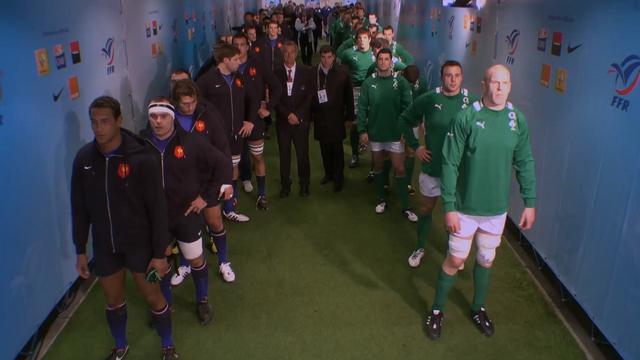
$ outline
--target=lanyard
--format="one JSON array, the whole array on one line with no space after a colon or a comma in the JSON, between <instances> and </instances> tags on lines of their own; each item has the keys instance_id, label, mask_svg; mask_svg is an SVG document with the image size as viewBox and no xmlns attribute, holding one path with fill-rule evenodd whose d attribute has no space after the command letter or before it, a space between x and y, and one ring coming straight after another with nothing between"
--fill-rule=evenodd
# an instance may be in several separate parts
<instances>
[{"instance_id":1,"label":"lanyard","mask_svg":"<svg viewBox=\"0 0 640 360\"><path fill-rule=\"evenodd\" d=\"M321 66L322 65L318 65L317 72L317 87L319 91L320 89L320 72L322 71ZM326 84L328 80L328 74L331 69L329 69L329 70L325 75L325 80L323 89L326 89Z\"/></svg>"}]
</instances>

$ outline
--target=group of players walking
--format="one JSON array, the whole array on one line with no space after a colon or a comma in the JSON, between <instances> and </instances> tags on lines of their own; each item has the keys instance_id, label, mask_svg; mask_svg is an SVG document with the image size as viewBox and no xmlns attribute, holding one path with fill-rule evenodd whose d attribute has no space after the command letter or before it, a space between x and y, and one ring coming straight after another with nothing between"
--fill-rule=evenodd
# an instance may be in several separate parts
<instances>
[{"instance_id":1,"label":"group of players walking","mask_svg":"<svg viewBox=\"0 0 640 360\"><path fill-rule=\"evenodd\" d=\"M440 338L448 294L475 241L478 252L473 266L474 294L469 316L484 335L491 336L495 330L485 308L492 266L505 224L512 168L516 175L525 207L518 226L529 230L535 221L535 183L534 166L525 116L507 100L511 89L510 69L498 63L485 70L479 97L463 87L463 66L453 59L441 64L441 85L429 91L410 54L394 38L394 28L380 26L374 13L364 16L364 8L358 4L350 7L336 7L316 25L327 31L332 44L317 48L321 60L316 68L296 63L300 38L291 38L279 17L284 9L276 8L271 16L245 17L245 25L225 43L216 47L212 58L194 79L183 69L170 74L172 96L151 98L147 106L148 126L137 135L122 127L122 114L118 100L107 96L97 97L88 108L95 139L77 151L72 174L72 210L78 274L85 279L90 276L86 246L90 230L93 244L93 270L107 299L106 318L116 344L107 359L122 359L130 349L126 334L127 310L124 291L125 269L129 270L138 289L151 308L151 321L162 341L162 359L178 359L172 336L172 288L191 275L195 286L195 310L200 323L206 326L213 318L208 298L209 270L203 248L208 247L217 253L217 269L226 283L237 280L227 255L227 233L223 221L248 222L250 218L238 210L236 183L241 179L245 191L252 192L252 169L257 184L256 208L268 211L264 149L269 126L274 118L280 161L280 197L291 196L291 145L295 146L300 197L310 196L309 136L311 128L320 145L324 171L321 184L333 183L333 191L343 191L345 159L343 143L348 133L351 150L350 168L360 166L360 155L370 148L372 161L369 179L375 186L375 214L386 212L391 171L404 218L417 224L417 244L408 259L409 266L418 268L424 255L435 203L441 197L448 234L448 251L435 284L435 297L425 321L429 338ZM409 207L415 161L419 163L417 212ZM175 267L167 259L179 252ZM303 19L313 19L314 10L308 10Z\"/></svg>"}]
</instances>

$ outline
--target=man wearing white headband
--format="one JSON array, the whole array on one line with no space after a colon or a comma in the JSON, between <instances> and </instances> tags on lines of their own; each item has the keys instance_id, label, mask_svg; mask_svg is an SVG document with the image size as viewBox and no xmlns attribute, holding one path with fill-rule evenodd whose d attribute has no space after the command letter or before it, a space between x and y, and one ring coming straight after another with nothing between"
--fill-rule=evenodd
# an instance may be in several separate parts
<instances>
[{"instance_id":1,"label":"man wearing white headband","mask_svg":"<svg viewBox=\"0 0 640 360\"><path fill-rule=\"evenodd\" d=\"M211 309L208 303L208 267L203 255L202 236L202 218L199 213L210 204L217 204L219 198L223 195L222 184L228 176L228 157L200 137L188 133L179 126L175 126L175 110L167 98L159 97L151 100L148 108L149 128L140 133L155 149L155 157L160 164L162 184L167 202L169 231L177 241L181 252L190 264L195 287L197 306L197 314L201 324L205 325L212 320ZM173 303L170 288L170 276L164 276L161 282L161 288L168 303Z\"/></svg>"}]
</instances>

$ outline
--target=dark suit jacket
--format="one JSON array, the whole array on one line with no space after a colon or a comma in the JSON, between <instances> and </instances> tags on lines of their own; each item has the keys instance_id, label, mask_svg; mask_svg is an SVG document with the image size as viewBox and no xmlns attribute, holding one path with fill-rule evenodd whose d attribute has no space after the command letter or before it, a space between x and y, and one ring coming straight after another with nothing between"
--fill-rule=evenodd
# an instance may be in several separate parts
<instances>
[{"instance_id":1,"label":"dark suit jacket","mask_svg":"<svg viewBox=\"0 0 640 360\"><path fill-rule=\"evenodd\" d=\"M312 119L314 122L314 138L319 141L328 142L334 142L341 141L346 137L345 122L354 121L354 108L352 84L349 70L344 65L334 64L326 77L324 72L315 67L313 71L313 82L314 86L312 108ZM319 103L317 91L324 88L327 92L328 101L322 104Z\"/></svg>"},{"instance_id":2,"label":"dark suit jacket","mask_svg":"<svg viewBox=\"0 0 640 360\"><path fill-rule=\"evenodd\" d=\"M282 94L276 108L277 121L282 121L286 123L289 114L294 112L300 121L308 123L311 121L311 103L314 92L313 85L313 71L308 67L301 64L297 64L293 83L292 96L288 96L286 79L287 81L287 77L284 65L276 69L276 76L282 88Z\"/></svg>"}]
</instances>

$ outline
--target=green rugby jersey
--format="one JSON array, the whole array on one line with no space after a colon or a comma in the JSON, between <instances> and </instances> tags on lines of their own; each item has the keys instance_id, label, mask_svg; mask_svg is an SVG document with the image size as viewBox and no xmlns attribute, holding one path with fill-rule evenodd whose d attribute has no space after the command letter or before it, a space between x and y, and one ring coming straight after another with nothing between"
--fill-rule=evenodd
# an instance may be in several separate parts
<instances>
[{"instance_id":1,"label":"green rugby jersey","mask_svg":"<svg viewBox=\"0 0 640 360\"><path fill-rule=\"evenodd\" d=\"M376 73L365 80L362 84L360 96L358 102L358 133L368 133L369 140L373 142L393 142L400 141L401 137L401 133L398 124L398 119L401 113L408 107L412 100L410 86L404 77L395 74L391 76L381 77Z\"/></svg>"},{"instance_id":2,"label":"green rugby jersey","mask_svg":"<svg viewBox=\"0 0 640 360\"><path fill-rule=\"evenodd\" d=\"M416 82L416 83L411 85L412 91L412 96L414 101L421 95L428 92L426 81L427 80L422 77L420 77Z\"/></svg>"},{"instance_id":3,"label":"green rugby jersey","mask_svg":"<svg viewBox=\"0 0 640 360\"><path fill-rule=\"evenodd\" d=\"M390 46L394 59L394 63L399 62L405 66L410 65L415 63L413 56L400 44L396 42L398 41L394 41Z\"/></svg>"},{"instance_id":4,"label":"green rugby jersey","mask_svg":"<svg viewBox=\"0 0 640 360\"><path fill-rule=\"evenodd\" d=\"M512 168L514 168L525 207L530 208L535 207L536 187L534 162L529 141L528 128L524 115L509 102L503 110L497 111L491 110L483 106L481 101L476 101L468 108L457 114L445 139L442 151L443 160L442 173L442 199L445 212L458 211L468 215L493 216L507 212Z\"/></svg>"},{"instance_id":5,"label":"green rugby jersey","mask_svg":"<svg viewBox=\"0 0 640 360\"><path fill-rule=\"evenodd\" d=\"M405 140L406 144L417 150L419 143L412 130L414 127L419 126L424 115L425 129L425 144L427 149L431 151L431 161L427 163L422 163L422 172L434 177L441 177L442 163L442 148L447 133L457 113L466 108L478 98L470 95L467 89L462 89L457 95L451 96L447 96L442 93L441 87L437 87L434 91L430 92L418 97L402 114L399 121L401 130Z\"/></svg>"},{"instance_id":6,"label":"green rugby jersey","mask_svg":"<svg viewBox=\"0 0 640 360\"><path fill-rule=\"evenodd\" d=\"M349 67L353 86L357 87L360 86L366 77L367 71L372 64L376 62L371 49L365 52L358 50L356 46L342 53L340 59L343 64Z\"/></svg>"},{"instance_id":7,"label":"green rugby jersey","mask_svg":"<svg viewBox=\"0 0 640 360\"><path fill-rule=\"evenodd\" d=\"M349 38L343 41L340 45L336 51L336 55L339 59L343 53L349 49L354 47L355 45L355 41L353 37L349 37Z\"/></svg>"}]
</instances>

